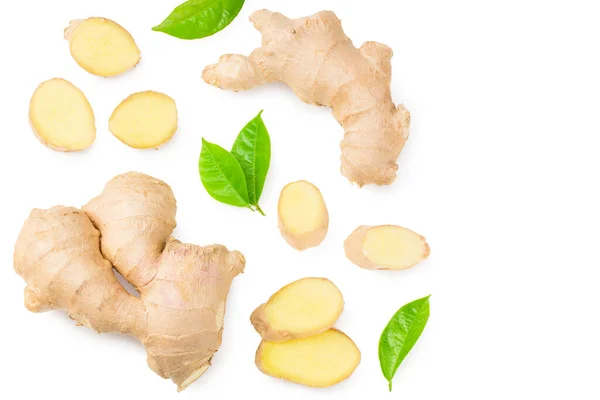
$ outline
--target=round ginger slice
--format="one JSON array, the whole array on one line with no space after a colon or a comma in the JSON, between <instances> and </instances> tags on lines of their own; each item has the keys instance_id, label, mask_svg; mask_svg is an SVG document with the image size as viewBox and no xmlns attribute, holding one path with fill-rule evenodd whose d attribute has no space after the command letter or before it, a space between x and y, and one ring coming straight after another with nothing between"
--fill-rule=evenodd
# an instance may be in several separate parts
<instances>
[{"instance_id":1,"label":"round ginger slice","mask_svg":"<svg viewBox=\"0 0 600 400\"><path fill-rule=\"evenodd\" d=\"M152 91L146 91L133 94L120 103L114 111L109 121L109 130L121 141L131 147L141 149L156 148L169 141L178 129L178 116L175 101L165 94Z\"/></svg>"},{"instance_id":2,"label":"round ginger slice","mask_svg":"<svg viewBox=\"0 0 600 400\"><path fill-rule=\"evenodd\" d=\"M267 375L312 387L320 388L332 386L348 378L360 363L361 355L359 350L353 341L341 331L335 329L331 329L313 336L278 343L262 341L257 351L255 361L259 370Z\"/></svg>"},{"instance_id":3,"label":"round ginger slice","mask_svg":"<svg viewBox=\"0 0 600 400\"><path fill-rule=\"evenodd\" d=\"M337 287L330 280L323 278L304 278L289 284L278 291L264 304L258 307L251 315L251 322L263 339L272 342L278 342L315 335L331 328L342 313L344 306L343 296Z\"/></svg>"},{"instance_id":4,"label":"round ginger slice","mask_svg":"<svg viewBox=\"0 0 600 400\"><path fill-rule=\"evenodd\" d=\"M116 22L103 18L94 17L83 20L73 20L65 30L65 38L69 41L71 55L82 68L92 74L104 77L111 77L122 73L136 66L140 59L140 51L130 33Z\"/></svg>"},{"instance_id":5,"label":"round ginger slice","mask_svg":"<svg viewBox=\"0 0 600 400\"><path fill-rule=\"evenodd\" d=\"M30 102L29 117L32 129L39 140L45 145L53 150L65 152L82 150L87 148L95 141L96 133L94 113L87 99L81 90L66 80L58 78L54 78L39 85L34 92Z\"/></svg>"},{"instance_id":6,"label":"round ginger slice","mask_svg":"<svg viewBox=\"0 0 600 400\"><path fill-rule=\"evenodd\" d=\"M403 270L414 266L429 256L431 250L424 237L406 228L393 225L384 225L380 226L362 226L356 229L345 241L345 249L346 255L352 262L360 267L370 269Z\"/></svg>"},{"instance_id":7,"label":"round ginger slice","mask_svg":"<svg viewBox=\"0 0 600 400\"><path fill-rule=\"evenodd\" d=\"M298 181L289 184L282 189L279 200L278 208L279 224L279 228L284 239L294 248L298 250L304 250L319 245L324 239L327 233L329 220L328 212L323 198L318 188L314 185L306 181Z\"/></svg>"}]
</instances>

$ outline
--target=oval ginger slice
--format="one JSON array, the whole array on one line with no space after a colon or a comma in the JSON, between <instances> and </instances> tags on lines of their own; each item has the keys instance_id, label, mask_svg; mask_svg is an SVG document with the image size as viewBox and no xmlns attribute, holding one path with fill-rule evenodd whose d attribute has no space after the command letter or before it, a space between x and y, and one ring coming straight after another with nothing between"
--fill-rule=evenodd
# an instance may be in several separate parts
<instances>
[{"instance_id":1,"label":"oval ginger slice","mask_svg":"<svg viewBox=\"0 0 600 400\"><path fill-rule=\"evenodd\" d=\"M346 256L355 264L363 268L372 269L403 270L412 267L429 256L430 249L424 237L406 228L393 225L384 225L380 226L362 226L356 229L345 241L345 248Z\"/></svg>"},{"instance_id":2,"label":"oval ginger slice","mask_svg":"<svg viewBox=\"0 0 600 400\"><path fill-rule=\"evenodd\" d=\"M341 331L335 329L331 329L313 336L277 343L262 341L257 351L255 361L258 368L265 374L308 386L320 388L334 385L348 378L360 363L361 355L359 350L353 341Z\"/></svg>"},{"instance_id":3,"label":"oval ginger slice","mask_svg":"<svg viewBox=\"0 0 600 400\"><path fill-rule=\"evenodd\" d=\"M131 147L141 149L156 148L170 140L177 130L178 124L178 116L175 101L165 94L152 91L146 91L133 94L120 103L114 111L109 121L109 130L121 141Z\"/></svg>"},{"instance_id":4,"label":"oval ginger slice","mask_svg":"<svg viewBox=\"0 0 600 400\"><path fill-rule=\"evenodd\" d=\"M58 78L54 78L39 85L34 92L30 102L29 118L31 126L35 134L42 143L53 150L66 152L71 151L79 151L87 148L95 141L96 133L94 112L83 92L66 80Z\"/></svg>"},{"instance_id":5,"label":"oval ginger slice","mask_svg":"<svg viewBox=\"0 0 600 400\"><path fill-rule=\"evenodd\" d=\"M298 181L289 184L283 188L280 195L278 207L279 227L282 235L287 242L293 247L298 250L304 250L319 245L324 239L327 233L329 220L328 212L323 198L318 188L314 185L306 181Z\"/></svg>"},{"instance_id":6,"label":"oval ginger slice","mask_svg":"<svg viewBox=\"0 0 600 400\"><path fill-rule=\"evenodd\" d=\"M72 21L70 25L65 30L65 38L69 41L71 55L79 65L89 73L104 77L111 77L122 73L136 66L140 59L140 51L130 33L116 22L103 18L94 17L83 20Z\"/></svg>"},{"instance_id":7,"label":"oval ginger slice","mask_svg":"<svg viewBox=\"0 0 600 400\"><path fill-rule=\"evenodd\" d=\"M323 278L304 278L289 284L278 291L264 304L258 307L251 315L251 322L263 339L273 342L277 342L309 336L326 331L333 326L343 311L344 305L343 296L337 287L330 280Z\"/></svg>"}]
</instances>

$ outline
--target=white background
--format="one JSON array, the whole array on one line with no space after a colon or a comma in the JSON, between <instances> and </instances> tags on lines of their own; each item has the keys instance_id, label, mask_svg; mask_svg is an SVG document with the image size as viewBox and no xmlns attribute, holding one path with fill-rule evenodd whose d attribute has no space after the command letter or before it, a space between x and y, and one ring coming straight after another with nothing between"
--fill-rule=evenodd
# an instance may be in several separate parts
<instances>
[{"instance_id":1,"label":"white background","mask_svg":"<svg viewBox=\"0 0 600 400\"><path fill-rule=\"evenodd\" d=\"M0 7L0 66L2 210L0 258L1 340L0 397L7 399L65 398L213 399L227 397L277 399L372 398L427 399L600 399L599 259L600 39L599 9L594 1L340 0L300 1L248 0L238 18L226 29L210 38L189 42L151 31L181 0L3 1ZM12 270L13 243L30 210L60 204L81 206L98 193L112 176L135 169L162 179L172 186L178 201L178 239L199 244L222 243L247 255L246 273L235 279L229 299L223 344L207 374L181 394L147 367L143 347L130 338L98 334L77 326L60 311L34 315L23 307L23 281ZM247 20L252 11L266 7L297 18L324 9L335 10L356 46L369 39L386 43L394 49L392 90L396 103L403 102L412 114L411 136L399 160L399 179L389 188L353 188L339 172L341 130L328 109L302 104L285 85L276 84L237 94L214 89L201 80L201 69L224 53L248 53L260 44L260 37ZM259 338L248 321L250 312L284 284L308 275L332 278L345 295L346 308L337 326L353 338L362 351L362 363L350 379L330 389L310 389L265 376L253 364ZM215 202L203 189L196 168L202 137L229 148L241 127L261 110L272 139L273 159L261 204L268 217ZM96 113L97 141L85 152L69 154L54 152L42 146L28 129L28 101L37 84L52 77L65 77L85 92ZM126 26L142 49L142 61L134 70L118 78L104 79L85 73L72 59L61 32L71 19L102 15ZM344 257L343 240L357 225L384 223L404 225L426 236L432 248L431 259L405 272L367 271L354 266ZM157 151L129 149L110 134L106 125L113 108L130 93L151 89L166 92L177 101L181 126L172 141ZM329 235L321 246L299 254L285 243L277 230L276 205L281 187L298 178L311 181L321 188L331 215ZM380 371L376 352L380 332L401 304L431 293L431 316L422 338L397 372L392 395Z\"/></svg>"}]
</instances>

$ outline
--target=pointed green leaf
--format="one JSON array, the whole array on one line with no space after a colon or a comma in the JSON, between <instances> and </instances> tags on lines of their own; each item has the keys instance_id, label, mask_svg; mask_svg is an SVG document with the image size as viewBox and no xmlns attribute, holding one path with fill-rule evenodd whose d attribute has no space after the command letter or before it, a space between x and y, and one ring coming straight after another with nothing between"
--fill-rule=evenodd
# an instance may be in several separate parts
<instances>
[{"instance_id":1,"label":"pointed green leaf","mask_svg":"<svg viewBox=\"0 0 600 400\"><path fill-rule=\"evenodd\" d=\"M244 3L244 0L188 0L174 9L170 15L159 25L153 28L154 31L158 31L166 33L177 38L190 40L210 36L223 29L238 15Z\"/></svg>"},{"instance_id":2,"label":"pointed green leaf","mask_svg":"<svg viewBox=\"0 0 600 400\"><path fill-rule=\"evenodd\" d=\"M250 204L258 206L259 201L270 165L271 149L270 137L261 117L262 111L244 127L239 134L232 148L231 153L237 160L241 166L246 179L249 200Z\"/></svg>"},{"instance_id":3,"label":"pointed green leaf","mask_svg":"<svg viewBox=\"0 0 600 400\"><path fill-rule=\"evenodd\" d=\"M223 203L240 207L249 207L249 201L244 174L241 167L235 158L228 151L217 145L209 142L203 139L203 143L199 162L199 171L203 185L208 193L215 199Z\"/></svg>"},{"instance_id":4,"label":"pointed green leaf","mask_svg":"<svg viewBox=\"0 0 600 400\"><path fill-rule=\"evenodd\" d=\"M384 376L389 381L389 390L392 391L392 379L396 371L419 338L424 329L430 315L429 300L430 295L407 304L400 308L392 318L382 333L379 344L379 358L382 371Z\"/></svg>"}]
</instances>

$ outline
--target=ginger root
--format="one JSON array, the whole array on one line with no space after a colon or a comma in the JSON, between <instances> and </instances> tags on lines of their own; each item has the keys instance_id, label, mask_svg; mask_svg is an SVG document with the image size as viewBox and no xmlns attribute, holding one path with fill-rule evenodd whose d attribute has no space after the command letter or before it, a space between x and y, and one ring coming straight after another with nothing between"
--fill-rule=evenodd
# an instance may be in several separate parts
<instances>
[{"instance_id":1,"label":"ginger root","mask_svg":"<svg viewBox=\"0 0 600 400\"><path fill-rule=\"evenodd\" d=\"M65 30L65 39L69 41L71 55L80 66L89 73L104 77L111 77L122 73L136 66L140 59L140 51L130 33L115 22L108 19L94 17L83 20L73 20Z\"/></svg>"},{"instance_id":2,"label":"ginger root","mask_svg":"<svg viewBox=\"0 0 600 400\"><path fill-rule=\"evenodd\" d=\"M35 209L22 228L15 246L14 269L28 283L25 292L25 306L34 312L56 309L65 310L77 323L100 332L115 332L133 336L146 347L148 366L162 377L171 379L181 391L204 373L221 343L226 299L233 278L243 271L245 263L243 255L219 245L203 247L179 242L171 237L175 224L176 202L170 187L162 181L140 173L128 173L116 177L107 184L103 192L81 209L59 206L44 210ZM139 299L129 294L119 283L113 273L113 266L140 294Z\"/></svg>"},{"instance_id":3,"label":"ginger root","mask_svg":"<svg viewBox=\"0 0 600 400\"><path fill-rule=\"evenodd\" d=\"M109 130L121 141L131 147L141 149L155 148L169 141L178 129L178 116L175 101L165 94L152 91L146 91L133 94L124 100L117 106L109 120Z\"/></svg>"},{"instance_id":4,"label":"ginger root","mask_svg":"<svg viewBox=\"0 0 600 400\"><path fill-rule=\"evenodd\" d=\"M360 363L361 355L359 350L353 341L343 333L335 329L330 329L322 333L309 337L291 340L279 343L262 341L257 351L255 361L258 368L264 373L271 376L288 380L296 383L319 388L332 386L348 378Z\"/></svg>"},{"instance_id":5,"label":"ginger root","mask_svg":"<svg viewBox=\"0 0 600 400\"><path fill-rule=\"evenodd\" d=\"M332 107L335 119L344 127L345 135L341 143L341 173L360 186L367 184L386 185L395 181L397 166L396 161L408 137L410 115L403 105L395 106L390 93L392 49L374 41L365 42L358 50L343 31L340 21L332 11L322 11L312 16L296 19L290 19L279 13L262 10L253 13L250 19L261 33L263 46L253 51L248 57L234 54L223 55L218 63L204 68L203 78L207 83L223 89L236 91L247 90L259 85L276 81L284 82L306 103Z\"/></svg>"},{"instance_id":6,"label":"ginger root","mask_svg":"<svg viewBox=\"0 0 600 400\"><path fill-rule=\"evenodd\" d=\"M363 268L372 269L403 270L412 267L428 257L430 253L430 249L424 237L408 229L393 225L383 225L381 226L362 226L356 229L345 241L345 248L346 256L355 264Z\"/></svg>"},{"instance_id":7,"label":"ginger root","mask_svg":"<svg viewBox=\"0 0 600 400\"><path fill-rule=\"evenodd\" d=\"M88 148L95 140L96 136L95 119L93 111L85 95L76 87L65 79L55 78L41 83L34 92L30 101L29 118L32 129L37 138L45 145L53 150L66 152L71 151L78 151Z\"/></svg>"},{"instance_id":8,"label":"ginger root","mask_svg":"<svg viewBox=\"0 0 600 400\"><path fill-rule=\"evenodd\" d=\"M304 250L319 245L324 239L327 233L329 220L328 212L321 193L317 187L306 181L298 181L289 184L284 187L281 192L278 205L279 228L284 239L294 248L298 250Z\"/></svg>"},{"instance_id":9,"label":"ginger root","mask_svg":"<svg viewBox=\"0 0 600 400\"><path fill-rule=\"evenodd\" d=\"M330 280L323 278L304 278L287 285L274 294L266 303L258 307L251 315L251 322L263 339L272 342L279 342L297 338L312 336L330 329L335 323L343 311L344 305L343 297L340 291Z\"/></svg>"}]
</instances>

